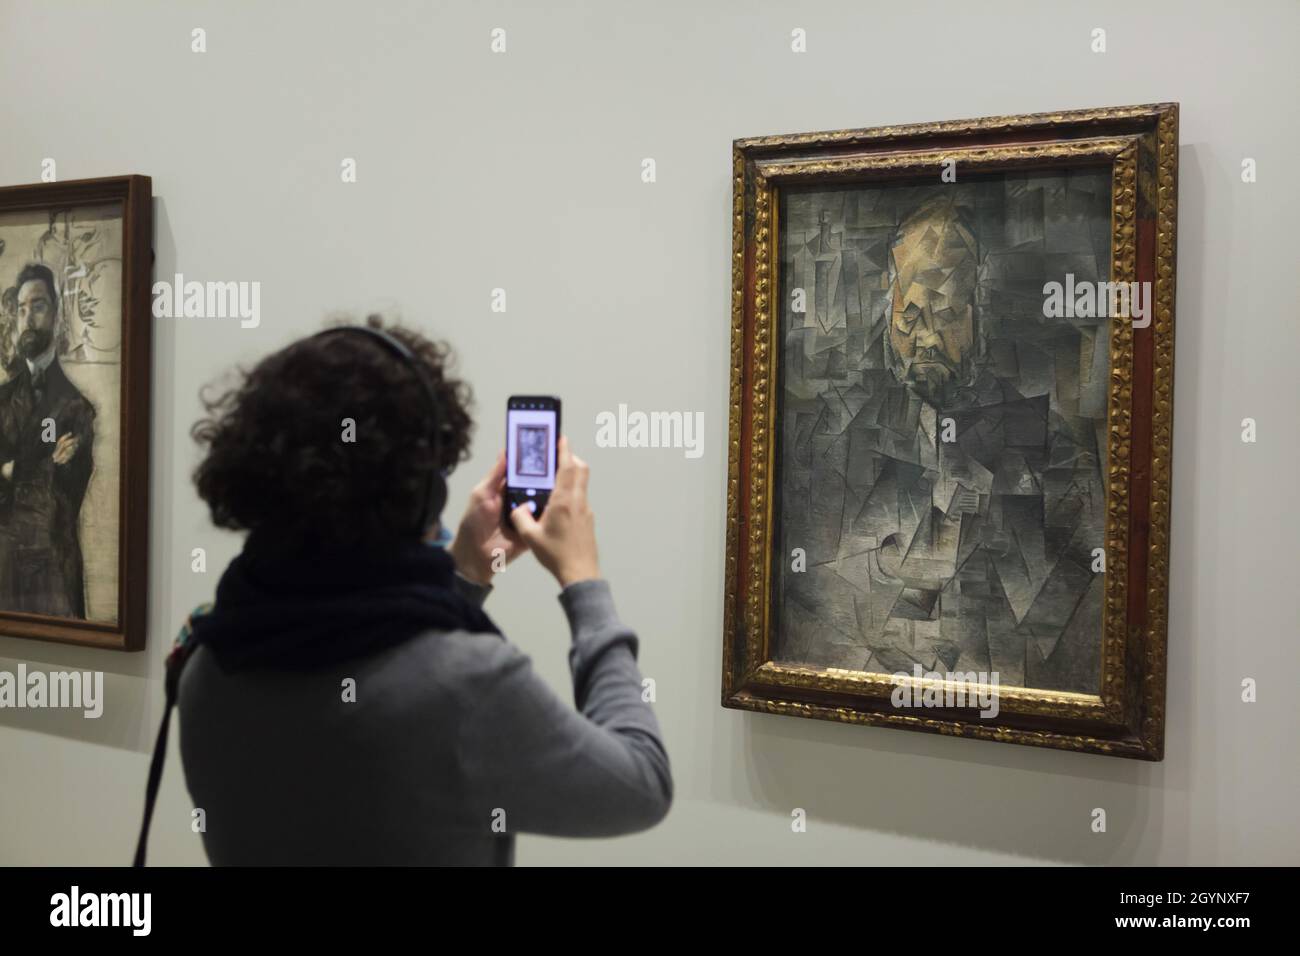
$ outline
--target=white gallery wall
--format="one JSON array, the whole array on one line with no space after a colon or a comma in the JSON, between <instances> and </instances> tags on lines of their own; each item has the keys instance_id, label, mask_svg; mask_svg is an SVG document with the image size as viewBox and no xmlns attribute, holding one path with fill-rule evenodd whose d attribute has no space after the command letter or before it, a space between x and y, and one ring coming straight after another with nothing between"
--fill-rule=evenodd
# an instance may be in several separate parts
<instances>
[{"instance_id":1,"label":"white gallery wall","mask_svg":"<svg viewBox=\"0 0 1300 956\"><path fill-rule=\"evenodd\" d=\"M0 668L104 670L107 701L98 721L55 711L0 710L0 864L125 864L130 862L161 703L163 656L185 614L210 595L239 538L212 529L190 483L200 386L318 327L329 312L386 308L451 341L476 392L479 424L473 459L454 475L452 502L461 501L503 442L504 399L511 393L557 392L573 448L590 462L602 562L624 619L638 631L674 770L678 799L656 831L606 842L521 837L519 863L1300 863L1297 563L1297 413L1300 409L1295 91L1297 3L713 2L596 3L86 2L7 0L0 6L0 185L36 182L48 157L62 180L141 172L154 180L156 277L261 283L261 321L159 319L154 329L148 650L130 655L0 637ZM1166 760L1157 764L724 710L719 704L724 548L731 216L730 141L742 136L1174 100L1181 103L1172 563ZM551 579L528 559L501 576L487 609L567 698L567 631ZM619 408L704 413L704 451L597 448L596 415ZM204 864L173 736L150 848L157 864ZM1258 702L1241 702L1242 679L1258 681ZM208 572L191 571L192 549L207 549ZM1257 420L1258 442L1241 442L1244 417ZM489 50L494 27L506 29L506 53ZM793 808L807 811L807 833L791 832ZM1257 160L1258 182L1241 182L1245 157ZM507 312L490 310L492 289L506 289ZM807 53L791 52L793 29L806 30ZM1107 832L1092 832L1093 808L1106 809ZM655 159L658 181L642 182L642 159ZM191 52L193 29L206 30L206 53ZM1096 27L1107 30L1107 52L1091 52ZM341 163L355 159L357 182L341 182Z\"/></svg>"}]
</instances>

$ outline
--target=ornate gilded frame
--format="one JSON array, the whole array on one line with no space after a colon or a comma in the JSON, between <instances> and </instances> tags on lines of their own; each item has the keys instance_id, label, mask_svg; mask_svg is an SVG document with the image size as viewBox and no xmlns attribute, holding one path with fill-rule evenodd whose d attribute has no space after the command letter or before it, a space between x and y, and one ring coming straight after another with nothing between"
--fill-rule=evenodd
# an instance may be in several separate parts
<instances>
[{"instance_id":1,"label":"ornate gilded frame","mask_svg":"<svg viewBox=\"0 0 1300 956\"><path fill-rule=\"evenodd\" d=\"M1163 758L1165 708L1178 131L1178 104L1157 104L735 140L733 147L733 241L730 408L722 704L726 707L1155 760ZM1118 319L1112 325L1108 421L1106 571L1100 694L1094 695L1000 687L1000 714L990 721L967 709L930 709L921 716L891 707L890 693L904 678L886 674L788 665L774 661L771 607L778 348L772 347L778 316L779 193L787 184L875 182L939 171L952 158L963 172L1104 163L1112 169L1112 281L1150 281L1153 297L1151 324L1143 329Z\"/></svg>"}]
</instances>

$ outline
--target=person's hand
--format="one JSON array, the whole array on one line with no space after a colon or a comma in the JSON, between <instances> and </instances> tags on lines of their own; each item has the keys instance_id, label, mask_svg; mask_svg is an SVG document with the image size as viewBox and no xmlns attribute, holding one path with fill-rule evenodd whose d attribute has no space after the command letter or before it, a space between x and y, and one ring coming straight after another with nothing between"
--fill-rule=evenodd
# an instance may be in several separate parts
<instances>
[{"instance_id":1,"label":"person's hand","mask_svg":"<svg viewBox=\"0 0 1300 956\"><path fill-rule=\"evenodd\" d=\"M56 465L65 464L73 458L79 446L80 439L70 433L66 433L58 438L53 454L53 460Z\"/></svg>"},{"instance_id":2,"label":"person's hand","mask_svg":"<svg viewBox=\"0 0 1300 956\"><path fill-rule=\"evenodd\" d=\"M497 568L503 568L528 547L512 530L503 529L501 521L506 465L503 451L488 475L472 490L467 507L449 551L461 575L481 585L489 584Z\"/></svg>"},{"instance_id":3,"label":"person's hand","mask_svg":"<svg viewBox=\"0 0 1300 956\"><path fill-rule=\"evenodd\" d=\"M553 574L562 588L579 581L600 578L594 528L594 518L587 501L589 470L588 464L570 453L566 437L560 437L558 448L559 462L554 486L539 522L526 503L511 511L510 518L518 534L531 549L545 568Z\"/></svg>"},{"instance_id":4,"label":"person's hand","mask_svg":"<svg viewBox=\"0 0 1300 956\"><path fill-rule=\"evenodd\" d=\"M7 480L11 480L14 469L14 461L10 460L0 465L0 476Z\"/></svg>"}]
</instances>

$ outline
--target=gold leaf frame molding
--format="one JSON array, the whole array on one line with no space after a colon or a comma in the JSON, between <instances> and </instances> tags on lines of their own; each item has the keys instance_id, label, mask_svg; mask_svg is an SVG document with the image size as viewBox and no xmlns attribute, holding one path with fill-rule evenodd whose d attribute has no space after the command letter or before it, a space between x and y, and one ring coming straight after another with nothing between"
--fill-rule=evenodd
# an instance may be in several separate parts
<instances>
[{"instance_id":1,"label":"gold leaf frame molding","mask_svg":"<svg viewBox=\"0 0 1300 956\"><path fill-rule=\"evenodd\" d=\"M733 232L729 446L722 691L723 707L1155 760L1164 756L1177 182L1178 105L1169 103L736 140L733 149ZM934 682L872 672L796 666L774 660L773 605L774 490L779 378L779 199L786 185L899 182L938 177L949 159L963 172L1108 165L1112 176L1111 281L1152 283L1151 322L1142 329L1119 317L1112 322L1108 420L1105 593L1099 693L1094 695L1028 688L998 688L999 713L987 720L973 707L895 709L890 693L903 681L918 695Z\"/></svg>"}]
</instances>

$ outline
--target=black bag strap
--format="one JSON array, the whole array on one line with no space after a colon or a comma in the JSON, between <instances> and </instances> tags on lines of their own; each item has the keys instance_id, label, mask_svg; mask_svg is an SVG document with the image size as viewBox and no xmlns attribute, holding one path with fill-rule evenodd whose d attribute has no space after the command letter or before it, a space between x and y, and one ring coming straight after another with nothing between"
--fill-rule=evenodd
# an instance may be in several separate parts
<instances>
[{"instance_id":1,"label":"black bag strap","mask_svg":"<svg viewBox=\"0 0 1300 956\"><path fill-rule=\"evenodd\" d=\"M195 610L185 622L167 659L164 683L165 691L164 712L156 740L150 766L147 784L143 819L133 863L133 867L143 867L145 863L148 835L156 801L167 751L167 745L171 715L178 696L180 679L185 664L198 644L191 639L193 621L197 617L210 611L212 605L204 605Z\"/></svg>"}]
</instances>

